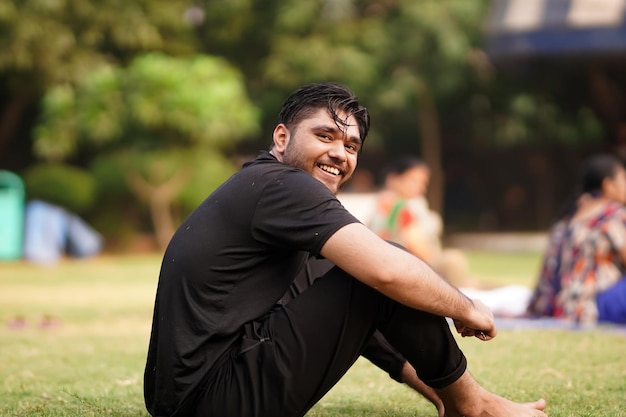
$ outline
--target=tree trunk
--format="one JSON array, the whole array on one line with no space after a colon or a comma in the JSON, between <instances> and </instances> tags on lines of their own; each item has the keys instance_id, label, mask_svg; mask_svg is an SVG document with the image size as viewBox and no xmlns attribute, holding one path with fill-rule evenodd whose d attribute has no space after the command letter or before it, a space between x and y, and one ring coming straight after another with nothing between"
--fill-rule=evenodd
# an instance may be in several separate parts
<instances>
[{"instance_id":1,"label":"tree trunk","mask_svg":"<svg viewBox=\"0 0 626 417\"><path fill-rule=\"evenodd\" d=\"M185 170L181 170L167 181L158 185L154 185L145 180L137 173L133 172L128 175L127 180L130 187L140 199L148 203L154 230L155 237L160 248L164 250L169 242L175 230L171 212L172 201L181 189L188 177L188 172Z\"/></svg>"},{"instance_id":2,"label":"tree trunk","mask_svg":"<svg viewBox=\"0 0 626 417\"><path fill-rule=\"evenodd\" d=\"M24 114L29 105L33 102L34 96L31 92L25 91L13 97L3 109L0 115L0 158L4 155L14 137Z\"/></svg>"},{"instance_id":3,"label":"tree trunk","mask_svg":"<svg viewBox=\"0 0 626 417\"><path fill-rule=\"evenodd\" d=\"M626 97L623 91L617 83L613 81L602 67L597 66L593 66L588 70L589 88L593 107L596 114L604 123L608 131L607 135L612 149L618 152L621 157L626 157L626 112L624 108L626 104Z\"/></svg>"},{"instance_id":4,"label":"tree trunk","mask_svg":"<svg viewBox=\"0 0 626 417\"><path fill-rule=\"evenodd\" d=\"M444 203L444 174L441 161L441 143L438 114L434 99L430 87L424 83L421 84L417 96L418 108L417 112L418 126L420 132L422 157L429 166L431 171L431 179L427 194L427 198L431 209L443 215Z\"/></svg>"}]
</instances>

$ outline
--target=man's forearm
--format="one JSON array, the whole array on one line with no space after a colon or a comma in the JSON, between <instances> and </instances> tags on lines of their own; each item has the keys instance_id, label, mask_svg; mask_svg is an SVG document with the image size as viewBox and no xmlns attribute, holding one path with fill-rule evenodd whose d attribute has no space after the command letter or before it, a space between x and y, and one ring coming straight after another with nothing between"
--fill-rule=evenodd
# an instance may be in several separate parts
<instances>
[{"instance_id":1,"label":"man's forearm","mask_svg":"<svg viewBox=\"0 0 626 417\"><path fill-rule=\"evenodd\" d=\"M495 329L491 312L482 307L478 308L470 299L434 272L427 264L408 252L398 248L379 238L363 225L356 223L345 226L334 234L322 248L322 255L351 275L389 297L409 307L438 315L452 318L471 328L484 330L495 335Z\"/></svg>"}]
</instances>

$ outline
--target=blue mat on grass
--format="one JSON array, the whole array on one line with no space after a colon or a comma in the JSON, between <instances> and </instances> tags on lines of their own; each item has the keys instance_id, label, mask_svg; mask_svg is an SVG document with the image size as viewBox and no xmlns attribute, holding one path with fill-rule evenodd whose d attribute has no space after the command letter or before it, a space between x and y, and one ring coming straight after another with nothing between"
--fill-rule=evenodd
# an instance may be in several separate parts
<instances>
[{"instance_id":1,"label":"blue mat on grass","mask_svg":"<svg viewBox=\"0 0 626 417\"><path fill-rule=\"evenodd\" d=\"M619 334L626 336L626 325L621 325L605 323L600 323L593 325L582 325L579 323L561 319L548 317L536 318L495 316L495 323L498 330L513 330L536 329L551 329L560 330L583 331L599 330ZM448 323L453 326L452 320L448 318Z\"/></svg>"},{"instance_id":2,"label":"blue mat on grass","mask_svg":"<svg viewBox=\"0 0 626 417\"><path fill-rule=\"evenodd\" d=\"M495 321L497 328L501 330L520 329L554 329L580 331L594 330L596 329L621 334L626 336L626 325L622 325L599 323L595 325L582 325L579 323L561 319L548 317L540 318L533 318L517 317L513 318L505 317L496 317Z\"/></svg>"}]
</instances>

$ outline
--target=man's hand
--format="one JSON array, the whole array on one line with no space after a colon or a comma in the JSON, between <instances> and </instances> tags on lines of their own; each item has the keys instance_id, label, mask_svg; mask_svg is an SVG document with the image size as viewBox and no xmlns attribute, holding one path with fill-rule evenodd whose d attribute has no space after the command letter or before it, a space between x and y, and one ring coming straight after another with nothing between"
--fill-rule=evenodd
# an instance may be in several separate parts
<instances>
[{"instance_id":1,"label":"man's hand","mask_svg":"<svg viewBox=\"0 0 626 417\"><path fill-rule=\"evenodd\" d=\"M497 332L492 311L480 301L474 298L472 301L474 307L467 320L461 320L455 319L454 322L455 327L458 333L465 337L476 337L484 341L491 340L496 336Z\"/></svg>"}]
</instances>

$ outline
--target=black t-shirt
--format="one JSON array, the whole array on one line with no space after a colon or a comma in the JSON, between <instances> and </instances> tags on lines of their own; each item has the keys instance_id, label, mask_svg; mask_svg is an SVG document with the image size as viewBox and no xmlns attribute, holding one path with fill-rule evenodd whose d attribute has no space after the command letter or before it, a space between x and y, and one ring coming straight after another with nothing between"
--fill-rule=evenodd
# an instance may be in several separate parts
<instances>
[{"instance_id":1,"label":"black t-shirt","mask_svg":"<svg viewBox=\"0 0 626 417\"><path fill-rule=\"evenodd\" d=\"M147 406L151 414L159 416L173 414L202 382L220 356L237 340L243 325L266 314L285 293L311 253L317 255L328 238L345 225L358 222L340 203L329 189L306 172L279 162L265 151L212 193L178 228L164 254L156 297L151 338L145 373L144 390Z\"/></svg>"}]
</instances>

